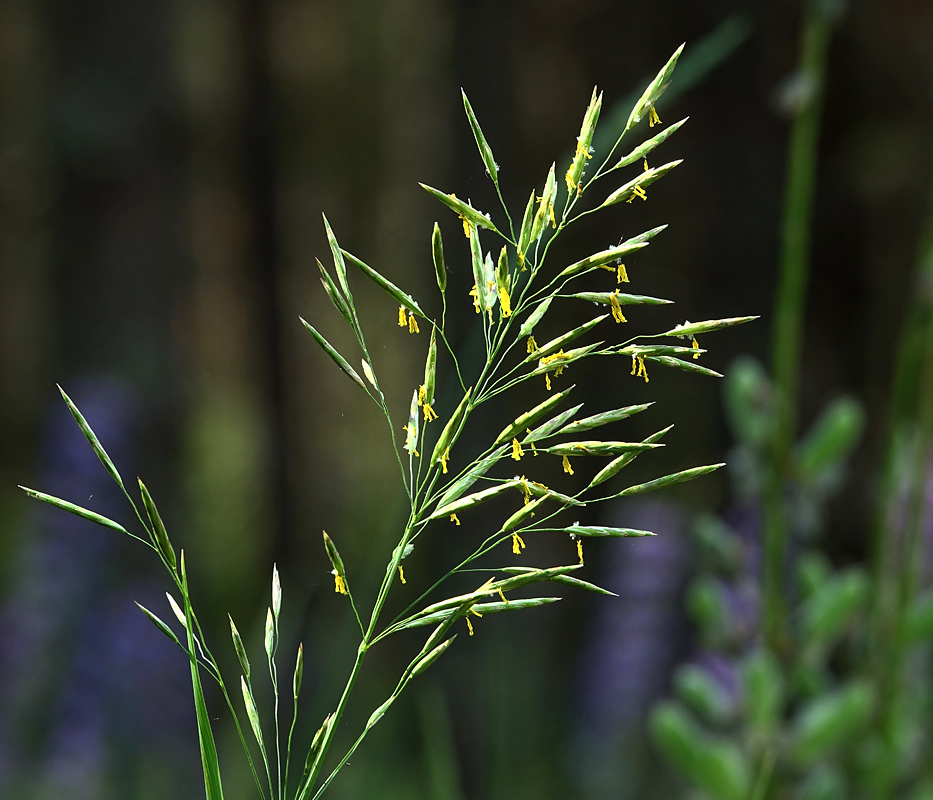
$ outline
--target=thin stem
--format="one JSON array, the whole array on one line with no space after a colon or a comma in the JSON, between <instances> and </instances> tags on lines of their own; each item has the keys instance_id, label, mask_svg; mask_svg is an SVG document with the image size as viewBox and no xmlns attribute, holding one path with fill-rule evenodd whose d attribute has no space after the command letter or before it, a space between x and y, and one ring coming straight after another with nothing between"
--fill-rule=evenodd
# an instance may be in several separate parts
<instances>
[{"instance_id":1,"label":"thin stem","mask_svg":"<svg viewBox=\"0 0 933 800\"><path fill-rule=\"evenodd\" d=\"M814 2L808 2L802 27L800 60L798 76L806 96L793 122L789 146L784 204L780 274L772 335L772 366L774 386L775 419L763 494L765 531L764 586L764 624L766 640L774 652L786 651L785 632L784 572L788 526L784 503L784 482L787 475L789 453L796 432L796 409L800 364L803 314L809 273L809 257L813 199L816 179L817 153L831 22L827 14Z\"/></svg>"}]
</instances>

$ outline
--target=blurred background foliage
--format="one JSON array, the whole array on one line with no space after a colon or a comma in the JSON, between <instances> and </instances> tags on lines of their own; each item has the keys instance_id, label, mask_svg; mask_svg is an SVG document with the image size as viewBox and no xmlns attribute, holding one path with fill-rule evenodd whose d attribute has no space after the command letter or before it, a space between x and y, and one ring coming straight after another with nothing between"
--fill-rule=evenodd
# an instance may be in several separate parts
<instances>
[{"instance_id":1,"label":"blurred background foliage","mask_svg":"<svg viewBox=\"0 0 933 800\"><path fill-rule=\"evenodd\" d=\"M573 0L220 0L45 2L6 0L0 7L0 685L0 795L12 798L195 798L202 790L185 663L130 603L159 607L163 585L138 550L93 526L29 505L14 487L23 482L116 516L119 502L58 397L56 380L69 391L125 473L142 473L189 562L196 599L225 656L227 611L258 648L271 562L278 561L285 589L285 636L306 644L305 739L330 707L356 647L348 610L334 593L319 530L336 535L357 587L378 576L405 508L378 419L300 328L299 312L342 346L341 326L318 284L313 258L328 253L319 214L325 210L343 246L373 264L435 312L429 236L436 218L448 240L449 330L463 349L475 342L468 259L457 251L459 222L419 189L418 180L493 207L457 90L465 88L497 156L506 202L519 210L554 158L568 159L592 85L605 91L603 133L682 40L688 47L659 111L665 123L692 118L663 154L686 162L642 203L587 218L560 251L574 258L666 221L671 228L636 260L637 291L674 299L678 305L629 315L634 327L760 312L761 322L705 339L704 365L727 372L725 407L721 383L655 369L647 386L618 368L574 370L591 413L622 404L659 400L625 430L640 438L673 421L668 447L633 464L632 482L729 456L735 467L644 501L624 501L599 521L658 531L658 539L588 544L586 573L622 597L575 596L523 618L485 621L393 709L333 787L334 798L678 798L713 789L690 771L691 754L667 761L655 749L665 722L691 712L736 740L709 740L767 762L752 710L707 684L729 657L766 675L773 666L759 651L760 527L757 523L754 414L736 412L767 380L743 355L767 364L778 274L787 141L805 84L797 71L802 3ZM860 0L842 10L829 45L818 153L797 410L799 438L827 408L864 433L830 454L801 444L805 484L791 503L803 601L837 570L855 614L869 614L867 565L879 562L877 489L884 476L894 375L907 309L931 290L914 278L933 171L933 7L921 0ZM424 340L398 331L394 308L371 286L356 292L391 403L401 410L420 374ZM350 738L407 661L402 636L374 652L344 726ZM456 557L459 533L430 537L405 564L410 586ZM253 796L224 710L215 702L229 797ZM794 683L788 714L813 693L834 689L856 660L821 655L814 684ZM572 544L543 538L529 543L534 563L571 562ZM835 762L818 774L812 797L846 797ZM727 588L737 628L722 629L711 581ZM490 433L529 404L518 395L485 420ZM849 687L855 728L875 672ZM913 671L920 699L932 680L927 660ZM654 739L647 732L648 711L673 691L681 698L655 712ZM908 481L927 505L927 464ZM579 322L571 310L549 321L556 334ZM438 406L451 405L455 386L439 382ZM857 626L805 635L859 637Z\"/></svg>"}]
</instances>

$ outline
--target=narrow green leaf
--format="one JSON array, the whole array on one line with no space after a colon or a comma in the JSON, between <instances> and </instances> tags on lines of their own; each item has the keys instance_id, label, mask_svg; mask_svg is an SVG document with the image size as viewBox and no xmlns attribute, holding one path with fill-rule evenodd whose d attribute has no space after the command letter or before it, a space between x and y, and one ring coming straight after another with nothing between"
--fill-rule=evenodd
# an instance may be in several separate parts
<instances>
[{"instance_id":1,"label":"narrow green leaf","mask_svg":"<svg viewBox=\"0 0 933 800\"><path fill-rule=\"evenodd\" d=\"M621 455L601 470L593 479L587 488L590 489L614 476L622 469L633 461L639 455L638 451ZM643 443L656 443L674 426L671 425L655 433L643 440Z\"/></svg>"},{"instance_id":2,"label":"narrow green leaf","mask_svg":"<svg viewBox=\"0 0 933 800\"><path fill-rule=\"evenodd\" d=\"M564 345L568 344L591 330L600 322L608 317L608 313L599 316L576 328L546 343L538 348L526 357L526 362L536 360L547 356L561 349Z\"/></svg>"},{"instance_id":3,"label":"narrow green leaf","mask_svg":"<svg viewBox=\"0 0 933 800\"><path fill-rule=\"evenodd\" d=\"M569 192L573 193L578 192L583 174L588 161L592 158L591 147L593 137L600 113L602 101L602 92L597 97L597 89L594 87L592 96L584 117L574 157L565 177Z\"/></svg>"},{"instance_id":4,"label":"narrow green leaf","mask_svg":"<svg viewBox=\"0 0 933 800\"><path fill-rule=\"evenodd\" d=\"M734 318L729 318L714 320L710 320L694 323L686 322L660 335L675 337L686 338L737 325L746 323L760 318L759 315Z\"/></svg>"},{"instance_id":5,"label":"narrow green leaf","mask_svg":"<svg viewBox=\"0 0 933 800\"><path fill-rule=\"evenodd\" d=\"M296 665L293 677L293 696L296 701L299 696L303 675L303 644L300 642L296 659Z\"/></svg>"},{"instance_id":6,"label":"narrow green leaf","mask_svg":"<svg viewBox=\"0 0 933 800\"><path fill-rule=\"evenodd\" d=\"M498 461L504 457L509 449L509 445L504 445L470 469L467 474L455 481L444 493L438 501L438 505L442 506L451 503L460 497Z\"/></svg>"},{"instance_id":7,"label":"narrow green leaf","mask_svg":"<svg viewBox=\"0 0 933 800\"><path fill-rule=\"evenodd\" d=\"M707 352L705 349L688 347L676 345L629 345L617 351L619 355L632 357L667 356L695 356Z\"/></svg>"},{"instance_id":8,"label":"narrow green leaf","mask_svg":"<svg viewBox=\"0 0 933 800\"><path fill-rule=\"evenodd\" d=\"M529 374L533 376L557 370L567 366L572 363L585 357L605 343L604 341L599 341L584 347L572 349L562 354L553 354L552 356L539 360L539 365Z\"/></svg>"},{"instance_id":9,"label":"narrow green leaf","mask_svg":"<svg viewBox=\"0 0 933 800\"><path fill-rule=\"evenodd\" d=\"M449 195L424 184L418 183L422 188L460 216L463 219L475 226L485 228L496 231L496 227L489 217L473 207L452 195Z\"/></svg>"},{"instance_id":10,"label":"narrow green leaf","mask_svg":"<svg viewBox=\"0 0 933 800\"><path fill-rule=\"evenodd\" d=\"M276 563L273 565L272 586L271 592L272 600L272 609L276 622L278 619L281 611L282 593L280 578Z\"/></svg>"},{"instance_id":11,"label":"narrow green leaf","mask_svg":"<svg viewBox=\"0 0 933 800\"><path fill-rule=\"evenodd\" d=\"M594 584L566 575L556 575L545 579L548 581L608 596L618 596L618 595ZM500 570L509 574L520 574L524 572L533 571L533 568L525 567L505 567Z\"/></svg>"},{"instance_id":12,"label":"narrow green leaf","mask_svg":"<svg viewBox=\"0 0 933 800\"><path fill-rule=\"evenodd\" d=\"M522 414L502 430L495 440L494 444L509 440L514 436L539 420L561 403L574 387L574 385L550 397L530 410Z\"/></svg>"},{"instance_id":13,"label":"narrow green leaf","mask_svg":"<svg viewBox=\"0 0 933 800\"><path fill-rule=\"evenodd\" d=\"M424 383L425 394L423 401L425 404L433 406L435 396L436 374L437 351L436 338L436 328L432 328L432 332L425 364Z\"/></svg>"},{"instance_id":14,"label":"narrow green leaf","mask_svg":"<svg viewBox=\"0 0 933 800\"><path fill-rule=\"evenodd\" d=\"M385 714L390 706L394 703L397 695L393 695L374 711L371 715L365 727L368 730L378 723Z\"/></svg>"},{"instance_id":15,"label":"narrow green leaf","mask_svg":"<svg viewBox=\"0 0 933 800\"><path fill-rule=\"evenodd\" d=\"M216 747L210 724L210 719L203 692L195 650L192 619L192 608L189 600L187 578L185 567L184 551L182 549L181 560L183 587L183 597L185 605L185 626L187 634L187 647L189 655L191 677L197 721L203 774L205 782L206 800L223 800L223 789Z\"/></svg>"},{"instance_id":16,"label":"narrow green leaf","mask_svg":"<svg viewBox=\"0 0 933 800\"><path fill-rule=\"evenodd\" d=\"M163 522L151 496L141 479L138 479L140 489L145 509L155 535L156 542L160 551L172 570L176 570L176 556Z\"/></svg>"},{"instance_id":17,"label":"narrow green leaf","mask_svg":"<svg viewBox=\"0 0 933 800\"><path fill-rule=\"evenodd\" d=\"M505 603L501 602L478 604L471 607L481 615L496 613L516 611L537 607L558 601L562 598L552 597L535 598L515 600ZM436 624L459 612L455 609L448 609L400 623L395 630L399 630Z\"/></svg>"},{"instance_id":18,"label":"narrow green leaf","mask_svg":"<svg viewBox=\"0 0 933 800\"><path fill-rule=\"evenodd\" d=\"M599 456L618 455L623 453L640 452L665 446L660 444L641 442L600 441L577 441L558 444L545 448L541 447L539 451L561 456Z\"/></svg>"},{"instance_id":19,"label":"narrow green leaf","mask_svg":"<svg viewBox=\"0 0 933 800\"><path fill-rule=\"evenodd\" d=\"M394 299L410 311L426 319L427 317L413 298L364 262L347 251L341 250L342 255L361 270L365 274Z\"/></svg>"},{"instance_id":20,"label":"narrow green leaf","mask_svg":"<svg viewBox=\"0 0 933 800\"><path fill-rule=\"evenodd\" d=\"M446 292L447 277L441 232L438 223L435 222L432 234L432 254L436 275L438 287L442 294Z\"/></svg>"},{"instance_id":21,"label":"narrow green leaf","mask_svg":"<svg viewBox=\"0 0 933 800\"><path fill-rule=\"evenodd\" d=\"M179 605L172 595L168 592L165 593L171 609L178 620L183 626L187 626L187 620L185 612Z\"/></svg>"},{"instance_id":22,"label":"narrow green leaf","mask_svg":"<svg viewBox=\"0 0 933 800\"><path fill-rule=\"evenodd\" d=\"M646 403L617 409L605 412L575 421L560 430L560 434L571 434L593 429L615 422L620 421L643 411L650 407L654 403Z\"/></svg>"},{"instance_id":23,"label":"narrow green leaf","mask_svg":"<svg viewBox=\"0 0 933 800\"><path fill-rule=\"evenodd\" d=\"M418 389L413 391L410 409L409 421L406 427L406 440L403 447L409 453L409 457L413 458L417 456L417 445L419 433L419 418Z\"/></svg>"},{"instance_id":24,"label":"narrow green leaf","mask_svg":"<svg viewBox=\"0 0 933 800\"><path fill-rule=\"evenodd\" d=\"M271 608L268 608L265 626L264 637L264 648L269 658L272 657L275 645L275 629L273 613Z\"/></svg>"},{"instance_id":25,"label":"narrow green leaf","mask_svg":"<svg viewBox=\"0 0 933 800\"><path fill-rule=\"evenodd\" d=\"M116 467L106 452L88 423L77 407L59 384L57 386L71 413L85 437L105 468L117 484L125 491L122 479Z\"/></svg>"},{"instance_id":26,"label":"narrow green leaf","mask_svg":"<svg viewBox=\"0 0 933 800\"><path fill-rule=\"evenodd\" d=\"M643 190L658 180L681 163L681 158L658 167L643 171L636 177L609 195L600 207L607 207L631 199L639 188Z\"/></svg>"},{"instance_id":27,"label":"narrow green leaf","mask_svg":"<svg viewBox=\"0 0 933 800\"><path fill-rule=\"evenodd\" d=\"M570 265L561 272L558 278L565 278L606 265L631 253L648 246L647 242L626 242L622 244L594 254Z\"/></svg>"},{"instance_id":28,"label":"narrow green leaf","mask_svg":"<svg viewBox=\"0 0 933 800\"><path fill-rule=\"evenodd\" d=\"M611 296L614 296L620 305L654 305L673 304L674 301L647 296L629 294L618 292L580 292L569 295L569 297L579 299L604 305L611 305Z\"/></svg>"},{"instance_id":29,"label":"narrow green leaf","mask_svg":"<svg viewBox=\"0 0 933 800\"><path fill-rule=\"evenodd\" d=\"M518 480L512 480L497 484L487 489L474 493L443 506L439 506L428 519L442 518L476 506L507 492L522 483Z\"/></svg>"},{"instance_id":30,"label":"narrow green leaf","mask_svg":"<svg viewBox=\"0 0 933 800\"><path fill-rule=\"evenodd\" d=\"M687 121L690 117L682 119L678 122L671 125L657 134L636 147L635 149L621 159L615 166L615 168L621 168L632 164L644 158L676 131Z\"/></svg>"},{"instance_id":31,"label":"narrow green leaf","mask_svg":"<svg viewBox=\"0 0 933 800\"><path fill-rule=\"evenodd\" d=\"M689 372L692 372L712 377L722 378L722 374L710 369L704 367L691 361L686 361L668 356L648 356L645 360L655 363Z\"/></svg>"},{"instance_id":32,"label":"narrow green leaf","mask_svg":"<svg viewBox=\"0 0 933 800\"><path fill-rule=\"evenodd\" d=\"M419 676L439 658L454 641L458 637L455 635L432 650L423 658L422 658L414 668L412 672L413 677Z\"/></svg>"},{"instance_id":33,"label":"narrow green leaf","mask_svg":"<svg viewBox=\"0 0 933 800\"><path fill-rule=\"evenodd\" d=\"M346 584L346 572L344 563L333 541L325 531L322 531L325 549L336 575L340 577Z\"/></svg>"},{"instance_id":34,"label":"narrow green leaf","mask_svg":"<svg viewBox=\"0 0 933 800\"><path fill-rule=\"evenodd\" d=\"M533 223L529 244L536 242L541 236L549 221L556 227L556 220L554 214L554 203L556 199L557 185L555 170L556 165L552 162Z\"/></svg>"},{"instance_id":35,"label":"narrow green leaf","mask_svg":"<svg viewBox=\"0 0 933 800\"><path fill-rule=\"evenodd\" d=\"M301 317L299 319L312 335L317 342L327 354L347 376L353 380L362 388L366 390L364 383L358 374L349 364L330 344L324 337L305 320Z\"/></svg>"},{"instance_id":36,"label":"narrow green leaf","mask_svg":"<svg viewBox=\"0 0 933 800\"><path fill-rule=\"evenodd\" d=\"M343 255L327 219L326 215L322 214L329 246L331 251L339 283L347 302L352 308L352 295L348 286L346 266Z\"/></svg>"},{"instance_id":37,"label":"narrow green leaf","mask_svg":"<svg viewBox=\"0 0 933 800\"><path fill-rule=\"evenodd\" d=\"M571 419L583 405L582 403L571 408L552 418L526 435L520 442L523 444L535 442L547 438L552 435L557 435L566 422Z\"/></svg>"},{"instance_id":38,"label":"narrow green leaf","mask_svg":"<svg viewBox=\"0 0 933 800\"><path fill-rule=\"evenodd\" d=\"M675 473L641 484L630 487L615 496L621 497L649 492L692 480L712 472L724 466L724 462L712 465L703 466L685 470Z\"/></svg>"},{"instance_id":39,"label":"narrow green leaf","mask_svg":"<svg viewBox=\"0 0 933 800\"><path fill-rule=\"evenodd\" d=\"M146 608L137 602L135 603L139 608L156 627L166 636L176 644L181 647L182 646L179 640L173 631L158 617Z\"/></svg>"},{"instance_id":40,"label":"narrow green leaf","mask_svg":"<svg viewBox=\"0 0 933 800\"><path fill-rule=\"evenodd\" d=\"M520 527L523 522L535 514L538 508L547 499L547 496L543 496L523 506L509 517L503 524L499 533L506 533Z\"/></svg>"},{"instance_id":41,"label":"narrow green leaf","mask_svg":"<svg viewBox=\"0 0 933 800\"><path fill-rule=\"evenodd\" d=\"M553 299L553 296L547 298L537 305L533 311L522 325L519 332L519 339L531 334L535 326L541 319L548 309Z\"/></svg>"},{"instance_id":42,"label":"narrow green leaf","mask_svg":"<svg viewBox=\"0 0 933 800\"><path fill-rule=\"evenodd\" d=\"M625 131L629 130L648 114L663 93L669 83L675 67L684 47L683 43L674 53L655 78L651 81L643 94L635 104L627 122Z\"/></svg>"},{"instance_id":43,"label":"narrow green leaf","mask_svg":"<svg viewBox=\"0 0 933 800\"><path fill-rule=\"evenodd\" d=\"M250 724L255 737L261 749L264 750L264 745L259 715L252 693L246 681L245 677L241 676L241 688L245 706Z\"/></svg>"},{"instance_id":44,"label":"narrow green leaf","mask_svg":"<svg viewBox=\"0 0 933 800\"><path fill-rule=\"evenodd\" d=\"M568 533L580 537L640 537L655 536L655 533L643 530L623 528L596 526L585 526L573 525L563 529Z\"/></svg>"},{"instance_id":45,"label":"narrow green leaf","mask_svg":"<svg viewBox=\"0 0 933 800\"><path fill-rule=\"evenodd\" d=\"M470 387L467 391L443 430L436 444L430 460L431 465L441 462L454 436L457 432L464 415L469 404L473 387Z\"/></svg>"},{"instance_id":46,"label":"narrow green leaf","mask_svg":"<svg viewBox=\"0 0 933 800\"><path fill-rule=\"evenodd\" d=\"M495 161L491 150L465 93L462 89L461 91L464 107L476 142L487 172L494 184L498 186L498 166Z\"/></svg>"},{"instance_id":47,"label":"narrow green leaf","mask_svg":"<svg viewBox=\"0 0 933 800\"><path fill-rule=\"evenodd\" d=\"M320 271L322 284L326 292L332 303L341 315L352 325L353 323L350 309L342 295L324 266L319 259L315 259Z\"/></svg>"},{"instance_id":48,"label":"narrow green leaf","mask_svg":"<svg viewBox=\"0 0 933 800\"><path fill-rule=\"evenodd\" d=\"M525 210L521 226L517 250L518 265L519 269L524 269L528 250L532 242L531 236L532 232L534 217L534 209L535 193L533 189L530 196Z\"/></svg>"},{"instance_id":49,"label":"narrow green leaf","mask_svg":"<svg viewBox=\"0 0 933 800\"><path fill-rule=\"evenodd\" d=\"M247 680L250 678L250 666L244 644L237 628L230 614L227 615L230 623L231 635L235 650L241 669Z\"/></svg>"},{"instance_id":50,"label":"narrow green leaf","mask_svg":"<svg viewBox=\"0 0 933 800\"><path fill-rule=\"evenodd\" d=\"M23 486L19 486L29 497L36 499L103 526L122 533L132 536L125 528L118 523L94 512L58 498Z\"/></svg>"}]
</instances>

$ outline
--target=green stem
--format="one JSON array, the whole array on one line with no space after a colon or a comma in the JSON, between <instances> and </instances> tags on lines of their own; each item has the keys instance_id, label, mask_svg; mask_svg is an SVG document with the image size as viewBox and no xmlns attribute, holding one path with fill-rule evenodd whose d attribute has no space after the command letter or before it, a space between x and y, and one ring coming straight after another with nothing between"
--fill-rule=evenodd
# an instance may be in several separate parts
<instances>
[{"instance_id":1,"label":"green stem","mask_svg":"<svg viewBox=\"0 0 933 800\"><path fill-rule=\"evenodd\" d=\"M921 244L913 305L903 333L893 391L889 437L875 523L874 566L878 589L875 613L874 649L885 654L875 664L881 688L880 720L887 752L878 797L891 798L895 788L899 721L898 710L903 706L903 694L910 689L904 684L909 645L904 641L903 623L917 590L922 552L922 533L927 513L926 497L933 447L933 304L929 290L933 276L933 217L931 213ZM898 547L894 506L897 495L898 465L911 453L903 539Z\"/></svg>"},{"instance_id":2,"label":"green stem","mask_svg":"<svg viewBox=\"0 0 933 800\"><path fill-rule=\"evenodd\" d=\"M809 258L813 200L816 180L817 154L831 21L815 0L806 4L801 36L801 50L798 77L805 96L793 122L788 153L784 205L780 273L772 333L772 365L774 388L775 415L763 496L765 536L764 577L764 626L766 640L775 652L785 652L785 632L784 573L788 527L784 504L784 490L790 452L795 436L797 420L796 412L800 367L803 316L810 265Z\"/></svg>"}]
</instances>

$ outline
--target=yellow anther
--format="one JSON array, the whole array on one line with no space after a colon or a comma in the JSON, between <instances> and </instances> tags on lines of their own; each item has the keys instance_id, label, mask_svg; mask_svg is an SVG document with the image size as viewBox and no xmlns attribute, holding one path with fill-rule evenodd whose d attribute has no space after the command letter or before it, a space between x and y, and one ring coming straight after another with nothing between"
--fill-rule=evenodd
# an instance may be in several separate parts
<instances>
[{"instance_id":1,"label":"yellow anther","mask_svg":"<svg viewBox=\"0 0 933 800\"><path fill-rule=\"evenodd\" d=\"M333 572L335 580L335 592L339 594L347 595L348 593L345 582L342 576L334 570Z\"/></svg>"},{"instance_id":2,"label":"yellow anther","mask_svg":"<svg viewBox=\"0 0 933 800\"><path fill-rule=\"evenodd\" d=\"M474 635L474 631L473 626L469 618L465 618L469 630L469 634L471 637Z\"/></svg>"},{"instance_id":3,"label":"yellow anther","mask_svg":"<svg viewBox=\"0 0 933 800\"><path fill-rule=\"evenodd\" d=\"M649 127L653 127L657 124L660 125L661 121L658 115L654 106L652 105L649 111Z\"/></svg>"},{"instance_id":4,"label":"yellow anther","mask_svg":"<svg viewBox=\"0 0 933 800\"><path fill-rule=\"evenodd\" d=\"M691 345L693 349L699 351L699 345L694 335L692 339L692 343ZM697 360L700 356L700 352L696 352L693 356L693 359Z\"/></svg>"},{"instance_id":5,"label":"yellow anther","mask_svg":"<svg viewBox=\"0 0 933 800\"><path fill-rule=\"evenodd\" d=\"M549 215L553 230L557 228L556 218L555 217L554 206L552 202L549 202Z\"/></svg>"},{"instance_id":6,"label":"yellow anther","mask_svg":"<svg viewBox=\"0 0 933 800\"><path fill-rule=\"evenodd\" d=\"M503 602L504 602L507 606L509 602L508 600L505 596L501 588L500 587L497 591Z\"/></svg>"},{"instance_id":7,"label":"yellow anther","mask_svg":"<svg viewBox=\"0 0 933 800\"><path fill-rule=\"evenodd\" d=\"M424 385L418 386L418 405L423 406L427 395L426 388Z\"/></svg>"},{"instance_id":8,"label":"yellow anther","mask_svg":"<svg viewBox=\"0 0 933 800\"><path fill-rule=\"evenodd\" d=\"M580 564L583 565L584 563L583 550L582 539L578 538L576 542L577 548L577 552Z\"/></svg>"},{"instance_id":9,"label":"yellow anther","mask_svg":"<svg viewBox=\"0 0 933 800\"><path fill-rule=\"evenodd\" d=\"M538 347L537 343L536 343L533 335L530 335L528 338L526 347L529 354L535 351Z\"/></svg>"},{"instance_id":10,"label":"yellow anther","mask_svg":"<svg viewBox=\"0 0 933 800\"><path fill-rule=\"evenodd\" d=\"M478 296L478 289L475 283L469 293L473 300L474 307L477 314L481 313Z\"/></svg>"},{"instance_id":11,"label":"yellow anther","mask_svg":"<svg viewBox=\"0 0 933 800\"><path fill-rule=\"evenodd\" d=\"M645 159L644 157L643 162L644 170L645 172L649 171L649 168L646 157Z\"/></svg>"},{"instance_id":12,"label":"yellow anther","mask_svg":"<svg viewBox=\"0 0 933 800\"><path fill-rule=\"evenodd\" d=\"M404 327L408 324L407 321L406 310L404 306L400 306L398 312L398 327Z\"/></svg>"},{"instance_id":13,"label":"yellow anther","mask_svg":"<svg viewBox=\"0 0 933 800\"><path fill-rule=\"evenodd\" d=\"M426 402L423 406L423 411L425 422L429 422L437 419L438 418L431 405Z\"/></svg>"},{"instance_id":14,"label":"yellow anther","mask_svg":"<svg viewBox=\"0 0 933 800\"><path fill-rule=\"evenodd\" d=\"M618 289L609 295L611 310L613 318L617 323L623 323L627 321L623 314L621 306L619 302L618 295L619 294Z\"/></svg>"},{"instance_id":15,"label":"yellow anther","mask_svg":"<svg viewBox=\"0 0 933 800\"><path fill-rule=\"evenodd\" d=\"M637 356L637 372L632 374L636 374L636 377L643 377L646 383L649 382L648 374L645 365L643 356Z\"/></svg>"},{"instance_id":16,"label":"yellow anther","mask_svg":"<svg viewBox=\"0 0 933 800\"><path fill-rule=\"evenodd\" d=\"M418 333L419 331L418 323L414 314L409 314L408 320L408 324L409 332L413 334Z\"/></svg>"},{"instance_id":17,"label":"yellow anther","mask_svg":"<svg viewBox=\"0 0 933 800\"><path fill-rule=\"evenodd\" d=\"M617 283L626 283L630 282L627 274L626 269L624 264L619 264L617 270Z\"/></svg>"},{"instance_id":18,"label":"yellow anther","mask_svg":"<svg viewBox=\"0 0 933 800\"><path fill-rule=\"evenodd\" d=\"M637 185L633 188L631 197L628 198L627 203L632 203L636 196L645 201L647 200L647 195L644 189L639 185Z\"/></svg>"},{"instance_id":19,"label":"yellow anther","mask_svg":"<svg viewBox=\"0 0 933 800\"><path fill-rule=\"evenodd\" d=\"M549 373L545 373L546 387L547 391L551 391L552 386L551 385L550 377Z\"/></svg>"},{"instance_id":20,"label":"yellow anther","mask_svg":"<svg viewBox=\"0 0 933 800\"><path fill-rule=\"evenodd\" d=\"M513 554L520 555L525 546L524 542L518 533L512 533L512 550Z\"/></svg>"},{"instance_id":21,"label":"yellow anther","mask_svg":"<svg viewBox=\"0 0 933 800\"><path fill-rule=\"evenodd\" d=\"M511 311L509 294L504 287L500 287L498 291L500 300L502 317L505 318L511 316Z\"/></svg>"},{"instance_id":22,"label":"yellow anther","mask_svg":"<svg viewBox=\"0 0 933 800\"><path fill-rule=\"evenodd\" d=\"M403 566L399 563L398 568L401 583L406 584L407 582L405 578L404 573Z\"/></svg>"},{"instance_id":23,"label":"yellow anther","mask_svg":"<svg viewBox=\"0 0 933 800\"><path fill-rule=\"evenodd\" d=\"M441 456L442 471L443 475L448 473L447 465L449 457L449 446Z\"/></svg>"},{"instance_id":24,"label":"yellow anther","mask_svg":"<svg viewBox=\"0 0 933 800\"><path fill-rule=\"evenodd\" d=\"M462 222L465 237L469 239L471 235L473 224L462 214L458 214L458 215ZM456 195L453 193L451 193L451 197L456 199Z\"/></svg>"},{"instance_id":25,"label":"yellow anther","mask_svg":"<svg viewBox=\"0 0 933 800\"><path fill-rule=\"evenodd\" d=\"M512 451L511 458L517 461L521 459L523 455L523 450L520 443L518 442L517 438L513 438L512 443Z\"/></svg>"},{"instance_id":26,"label":"yellow anther","mask_svg":"<svg viewBox=\"0 0 933 800\"><path fill-rule=\"evenodd\" d=\"M569 460L565 454L562 460L562 464L564 472L568 474L573 475L574 473Z\"/></svg>"},{"instance_id":27,"label":"yellow anther","mask_svg":"<svg viewBox=\"0 0 933 800\"><path fill-rule=\"evenodd\" d=\"M461 524L460 521L455 513L451 514L450 515L450 521L454 523L458 526L462 525Z\"/></svg>"}]
</instances>

